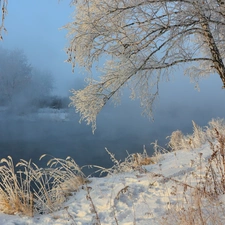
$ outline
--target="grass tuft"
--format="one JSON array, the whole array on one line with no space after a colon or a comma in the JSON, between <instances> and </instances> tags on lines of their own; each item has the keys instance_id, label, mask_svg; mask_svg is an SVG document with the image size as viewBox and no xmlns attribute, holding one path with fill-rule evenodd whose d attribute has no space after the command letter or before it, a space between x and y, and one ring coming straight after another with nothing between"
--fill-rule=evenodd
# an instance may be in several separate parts
<instances>
[{"instance_id":1,"label":"grass tuft","mask_svg":"<svg viewBox=\"0 0 225 225\"><path fill-rule=\"evenodd\" d=\"M118 160L116 158L114 154L110 152L106 147L105 149L108 154L109 154L110 158L113 163L113 166L110 168L105 168L100 166L94 165L90 166L99 169L94 173L100 173L100 177L103 174L111 175L120 173L133 171L136 170L143 171L143 170L142 166L145 165L154 164L155 162L153 157L148 156L145 146L143 152L144 153L139 153L129 154L127 151L128 156L126 157L124 161Z\"/></svg>"},{"instance_id":2,"label":"grass tuft","mask_svg":"<svg viewBox=\"0 0 225 225\"><path fill-rule=\"evenodd\" d=\"M9 155L7 158L3 158L0 162L0 211L9 214L19 214L28 216L32 216L36 213L43 214L50 213L59 210L67 199L71 194L73 192L77 191L80 186L85 183L85 177L79 167L74 160L69 157L65 160L56 158L51 158L48 163L49 168L40 168L35 164L30 161L21 160L15 167L12 159ZM45 157L46 155L40 157Z\"/></svg>"}]
</instances>

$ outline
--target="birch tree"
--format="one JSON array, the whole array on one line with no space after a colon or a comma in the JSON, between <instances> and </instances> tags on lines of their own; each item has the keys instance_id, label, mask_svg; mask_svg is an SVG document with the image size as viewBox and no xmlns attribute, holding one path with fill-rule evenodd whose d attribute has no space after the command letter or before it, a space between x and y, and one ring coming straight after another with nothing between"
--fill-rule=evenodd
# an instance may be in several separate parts
<instances>
[{"instance_id":1,"label":"birch tree","mask_svg":"<svg viewBox=\"0 0 225 225\"><path fill-rule=\"evenodd\" d=\"M143 109L143 113L149 116L152 115L153 104L159 93L160 80L168 79L170 74L181 66L185 67L184 74L188 75L196 82L202 77L212 74L218 74L222 82L223 87L225 87L225 68L224 64L225 48L225 6L223 0L74 0L73 3L75 9L73 21L65 26L68 30L68 37L70 41L67 51L68 55L68 62L72 63L73 68L77 65L84 67L89 71L97 61L105 59L104 65L99 69L100 77L96 80L89 75L87 81L87 86L81 90L72 90L71 104L81 116L81 120L85 120L88 124L92 124L92 129L96 130L96 116L107 102L112 98L118 100L122 91L125 86L129 87L131 91L131 98L138 98Z\"/></svg>"}]
</instances>

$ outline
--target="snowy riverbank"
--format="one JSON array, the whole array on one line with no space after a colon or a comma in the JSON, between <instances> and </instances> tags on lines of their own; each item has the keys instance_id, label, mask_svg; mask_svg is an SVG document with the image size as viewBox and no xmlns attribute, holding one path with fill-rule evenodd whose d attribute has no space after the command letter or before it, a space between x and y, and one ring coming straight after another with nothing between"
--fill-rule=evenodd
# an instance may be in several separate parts
<instances>
[{"instance_id":1,"label":"snowy riverbank","mask_svg":"<svg viewBox=\"0 0 225 225\"><path fill-rule=\"evenodd\" d=\"M153 224L167 224L164 220L168 222L173 219L170 215L170 209L186 206L194 200L191 196L191 189L197 185L203 177L208 161L212 153L209 144L193 150L183 150L172 152L159 156L157 164L144 165L131 171L110 175L106 177L89 179L90 183L85 184L65 202L61 210L47 215L36 215L32 218L27 217L20 215L10 215L0 214L0 224L9 225L15 224L19 225L30 224L47 225L83 224L121 224L125 225L134 224L146 225ZM223 209L225 203L223 195L219 195L217 201ZM194 207L198 206L193 203L194 204L188 205ZM213 210L213 204L211 204L211 213ZM219 210L217 207L217 212L219 215ZM171 225L176 223L167 223ZM219 203L218 199L222 199Z\"/></svg>"}]
</instances>

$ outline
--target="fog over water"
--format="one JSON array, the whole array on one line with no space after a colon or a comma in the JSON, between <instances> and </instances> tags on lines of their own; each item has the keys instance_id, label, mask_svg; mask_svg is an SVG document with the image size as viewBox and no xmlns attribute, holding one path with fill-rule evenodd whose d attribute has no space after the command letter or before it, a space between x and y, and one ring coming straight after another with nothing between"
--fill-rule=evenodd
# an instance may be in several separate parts
<instances>
[{"instance_id":1,"label":"fog over water","mask_svg":"<svg viewBox=\"0 0 225 225\"><path fill-rule=\"evenodd\" d=\"M205 126L213 118L223 118L225 114L224 97L224 90L221 89L219 80L214 77L206 79L200 83L201 89L200 93L194 89L193 84L189 84L188 80L178 77L176 80L162 84L162 93L157 102L154 112L154 122L149 121L147 118L141 116L141 111L138 101L131 101L124 96L121 106L115 107L111 104L107 105L99 115L97 123L97 129L94 136L91 131L91 127L83 123L79 123L79 115L75 114L74 110L70 108L70 121L65 121L41 119L29 114L19 118L12 115L1 114L0 127L0 158L5 157L10 154L16 162L21 158L29 161L30 158L40 166L44 166L47 161L38 162L38 158L43 154L49 154L56 157L65 158L69 156L73 157L80 166L92 164L99 165L107 167L111 166L110 158L106 152L105 147L116 155L116 159L123 159L127 155L126 150L130 153L139 152L143 151L144 144L150 156L153 151L151 143L158 139L159 145L164 147L167 142L166 137L179 128L184 133L192 133L192 125L191 121L194 120L198 125Z\"/></svg>"},{"instance_id":2,"label":"fog over water","mask_svg":"<svg viewBox=\"0 0 225 225\"><path fill-rule=\"evenodd\" d=\"M93 136L91 127L79 122L79 115L75 114L74 109L69 109L70 121L64 121L41 119L34 115L26 114L21 117L10 115L0 108L0 158L11 155L16 163L21 158L27 160L31 159L40 165L44 165L46 161L38 163L38 158L43 154L48 154L58 157L65 158L71 155L79 165L95 164L107 167L111 165L110 158L106 152L105 147L115 155L117 159L123 159L127 153L142 152L144 144L149 154L153 153L151 143L158 139L159 145L164 146L169 141L165 138L178 128L184 133L192 133L192 119L200 126L205 126L213 118L224 118L225 112L225 93L218 75L213 75L200 81L200 93L196 90L188 77L183 76L183 70L178 70L176 74L172 74L169 82L162 82L159 87L160 95L157 100L153 114L154 122L150 121L146 118L141 116L141 109L138 101L131 101L125 93L120 106L116 107L111 104L107 105L99 115L97 119L97 130ZM70 15L73 10L69 6L69 1L64 0L57 4L57 0L40 0L36 2L28 0L9 2L7 19L5 24L8 32L4 37L4 41L0 43L0 47L11 49L19 48L25 52L31 65L43 70L47 69L53 74L55 81L54 95L69 97L69 89L82 87L83 77L80 73L80 69L76 68L72 74L71 65L64 63L67 57L63 49L67 45L66 32L58 29L70 21ZM18 99L17 105L21 104ZM93 74L96 78L98 74Z\"/></svg>"}]
</instances>

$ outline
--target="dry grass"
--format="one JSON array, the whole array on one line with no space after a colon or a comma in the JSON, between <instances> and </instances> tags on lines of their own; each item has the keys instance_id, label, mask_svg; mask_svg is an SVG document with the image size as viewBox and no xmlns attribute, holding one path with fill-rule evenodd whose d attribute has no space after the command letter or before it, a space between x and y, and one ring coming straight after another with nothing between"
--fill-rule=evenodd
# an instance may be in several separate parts
<instances>
[{"instance_id":1,"label":"dry grass","mask_svg":"<svg viewBox=\"0 0 225 225\"><path fill-rule=\"evenodd\" d=\"M170 225L220 225L225 224L225 209L224 204L221 198L225 193L225 124L223 120L218 119L210 121L207 127L201 128L193 122L193 134L184 136L180 131L173 132L170 138L169 146L174 151L182 149L191 149L199 147L208 142L212 151L211 157L207 158L207 163L203 165L202 156L200 153L198 165L199 174L189 174L195 181L191 184L187 181L182 182L173 178L164 177L160 174L156 175L174 183L173 190L169 192L177 199L170 204L165 215L160 219L159 224ZM80 186L86 183L86 179L80 168L72 158L62 159L51 157L47 164L47 168L40 168L35 164L30 161L21 160L15 167L12 158L9 157L0 161L0 211L9 214L19 214L31 216L37 213L42 214L50 213L58 210L62 208L64 203L72 193L79 189ZM100 174L105 173L109 175L137 170L143 172L143 166L160 162L167 151L160 147L155 141L154 146L155 152L153 156L149 157L144 147L143 153L128 154L127 158L123 161L117 160L114 154L105 149L114 164L111 168L103 168L99 166L95 166ZM101 223L97 210L91 197L90 191L86 184L87 188L87 199L90 201L91 209L95 214L95 224ZM126 186L119 191L116 198L117 198L130 187ZM118 224L118 220L115 213L115 223ZM43 155L41 159L47 156Z\"/></svg>"},{"instance_id":2,"label":"dry grass","mask_svg":"<svg viewBox=\"0 0 225 225\"><path fill-rule=\"evenodd\" d=\"M151 156L151 160L155 163L153 164L158 163L163 160L164 153L165 154L169 152L170 151L158 145L157 139L156 141L152 143L154 151L153 155Z\"/></svg>"},{"instance_id":3,"label":"dry grass","mask_svg":"<svg viewBox=\"0 0 225 225\"><path fill-rule=\"evenodd\" d=\"M136 170L143 171L143 170L142 166L156 163L153 157L148 156L145 146L143 152L144 153L139 153L129 154L127 151L128 156L126 157L124 161L118 160L116 158L114 154L110 152L106 147L105 149L108 154L109 154L110 158L113 163L113 166L110 168L106 168L96 165L92 165L89 167L93 168L97 168L98 170L94 172L96 173L100 173L100 177L103 174L111 175L120 173L133 171Z\"/></svg>"},{"instance_id":4,"label":"dry grass","mask_svg":"<svg viewBox=\"0 0 225 225\"><path fill-rule=\"evenodd\" d=\"M224 203L221 199L225 193L225 140L224 129L222 132L216 128L208 130L208 134L212 135L209 141L212 152L211 156L208 159L206 165L202 169L202 154L199 155L199 174L198 176L191 174L195 180L196 186L191 186L187 183L184 189L185 184L178 184L175 193L172 194L176 195L179 199L184 199L181 201L177 201L177 203L173 205L168 210L166 215L160 220L161 224L170 225L176 225L180 224L185 225L221 225L225 224L225 207ZM180 188L184 188L183 192L176 191ZM178 197L182 192L183 196ZM215 140L214 143L210 140Z\"/></svg>"},{"instance_id":5,"label":"dry grass","mask_svg":"<svg viewBox=\"0 0 225 225\"><path fill-rule=\"evenodd\" d=\"M5 213L10 214L20 213L24 215L32 216L33 214L33 194L31 190L31 180L29 176L25 177L25 180L23 177L21 173L16 174L14 167L13 161L11 157L8 157L8 159L4 159L4 157L1 161L0 174L0 181L1 179L0 188L0 210Z\"/></svg>"},{"instance_id":6,"label":"dry grass","mask_svg":"<svg viewBox=\"0 0 225 225\"><path fill-rule=\"evenodd\" d=\"M189 198L187 202L177 205L171 207L168 211L166 215L161 219L161 223L159 224L168 225L220 225L224 225L225 224L224 213L224 207L217 199L213 199L208 196L203 197L201 192L197 191L193 189Z\"/></svg>"},{"instance_id":7,"label":"dry grass","mask_svg":"<svg viewBox=\"0 0 225 225\"><path fill-rule=\"evenodd\" d=\"M182 148L190 149L199 147L207 142L209 143L212 151L211 156L204 161L201 152L199 155L199 160L193 163L192 166L196 163L198 171L194 173L187 174L187 178L183 181L170 177L165 177L161 174L156 174L157 177L161 177L166 182L170 181L173 185L167 191L173 199L167 206L167 210L164 216L158 219L157 224L168 225L225 225L225 210L224 199L221 199L225 193L225 126L223 120L212 120L206 128L202 129L193 122L194 131L192 135L185 136L179 132L175 133L171 138L170 147L174 150L178 150ZM100 168L101 172L112 174L136 170L140 171L143 165L160 162L163 158L163 154L168 151L157 145L157 142L154 143L155 152L152 158L148 156L145 149L143 153L129 154L127 158L122 162L117 160L113 154L106 149L114 165L111 169ZM129 191L129 186L125 186L116 195L115 200L119 201L121 195ZM96 214L96 224L100 224L98 213L96 210L93 210ZM115 220L115 224L119 224L115 210L113 210ZM95 209L93 201L92 202L92 208ZM135 215L133 224L136 224ZM91 199L90 194L88 199Z\"/></svg>"},{"instance_id":8,"label":"dry grass","mask_svg":"<svg viewBox=\"0 0 225 225\"><path fill-rule=\"evenodd\" d=\"M223 119L213 119L209 122L207 126L203 128L199 127L194 121L192 121L193 127L193 134L184 135L181 131L178 130L173 132L168 138L170 138L168 145L173 151L184 149L189 149L187 150L198 148L209 141L213 142L214 141L215 141L217 137L216 138L215 128L221 135L225 135L225 123Z\"/></svg>"},{"instance_id":9,"label":"dry grass","mask_svg":"<svg viewBox=\"0 0 225 225\"><path fill-rule=\"evenodd\" d=\"M72 193L78 190L81 185L86 184L86 180L84 175L79 167L73 159L69 157L64 160L62 159L51 157L47 164L47 168L40 168L34 163L30 161L21 160L18 164L14 166L12 158L8 157L7 159L3 158L0 163L0 211L9 214L19 214L28 216L32 216L35 214L44 214L56 211L62 208L64 203ZM115 165L108 169L95 166L102 171L101 173L113 174L135 170L142 170L142 166L155 163L147 154L146 150L144 149L143 153L128 154L128 157L122 162L117 160L113 154L106 150ZM87 194L89 200L91 200L90 193ZM41 159L47 155L40 156Z\"/></svg>"},{"instance_id":10,"label":"dry grass","mask_svg":"<svg viewBox=\"0 0 225 225\"><path fill-rule=\"evenodd\" d=\"M21 160L15 167L12 158L8 157L7 159L3 158L0 163L0 211L9 214L20 214L28 216L32 216L36 213L49 213L60 209L70 194L78 189L85 181L84 176L77 164L69 156L66 160L53 158L48 162L48 168L44 169L39 167L30 161ZM15 170L16 167L20 169Z\"/></svg>"}]
</instances>

